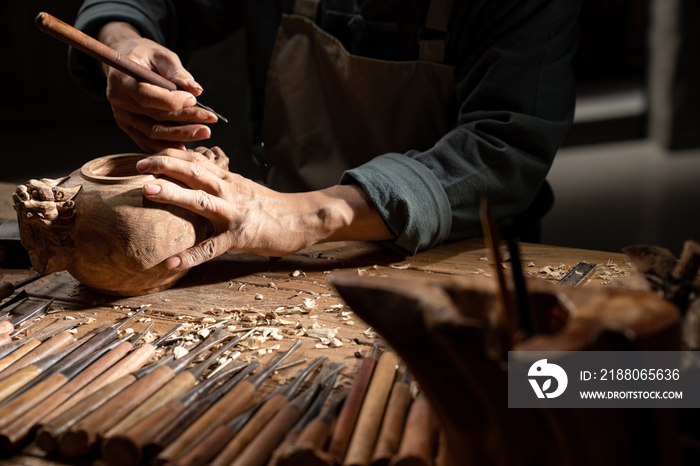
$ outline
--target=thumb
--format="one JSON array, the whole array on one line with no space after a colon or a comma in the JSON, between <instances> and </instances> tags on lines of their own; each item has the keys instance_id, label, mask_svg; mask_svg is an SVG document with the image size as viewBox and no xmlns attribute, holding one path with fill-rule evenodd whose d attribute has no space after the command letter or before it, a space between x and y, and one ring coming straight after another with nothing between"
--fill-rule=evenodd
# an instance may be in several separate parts
<instances>
[{"instance_id":1,"label":"thumb","mask_svg":"<svg viewBox=\"0 0 700 466\"><path fill-rule=\"evenodd\" d=\"M207 239L183 252L172 256L166 260L166 268L173 270L186 270L216 257L226 252L230 248L226 242L226 235L220 234Z\"/></svg>"}]
</instances>

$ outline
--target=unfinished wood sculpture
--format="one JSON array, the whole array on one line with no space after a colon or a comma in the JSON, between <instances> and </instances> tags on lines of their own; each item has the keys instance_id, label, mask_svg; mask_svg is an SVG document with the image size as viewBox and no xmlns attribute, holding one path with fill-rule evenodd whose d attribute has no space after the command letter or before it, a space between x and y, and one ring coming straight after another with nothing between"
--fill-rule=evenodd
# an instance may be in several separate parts
<instances>
[{"instance_id":1,"label":"unfinished wood sculpture","mask_svg":"<svg viewBox=\"0 0 700 466\"><path fill-rule=\"evenodd\" d=\"M628 410L507 409L507 363L503 358L503 332L499 329L497 283L485 277L457 277L441 280L405 280L338 275L331 280L353 311L382 335L406 363L433 406L445 431L450 465L565 465L676 464L678 447L672 413ZM679 350L679 309L655 293L602 287L573 288L534 279L527 282L535 334L514 344L510 350L566 351L571 350Z\"/></svg>"},{"instance_id":2,"label":"unfinished wood sculpture","mask_svg":"<svg viewBox=\"0 0 700 466\"><path fill-rule=\"evenodd\" d=\"M133 296L150 293L169 288L187 272L168 270L163 263L167 258L188 248L203 240L211 228L211 222L183 208L148 201L142 194L142 185L155 179L154 175L142 175L135 169L136 162L147 156L139 154L119 154L98 158L88 162L69 176L58 179L31 180L17 188L13 196L19 223L22 245L28 250L32 264L39 273L48 273L66 270L79 281L92 290L112 295ZM217 148L209 149L199 148L198 152L202 153L223 168L227 168L229 159Z\"/></svg>"}]
</instances>

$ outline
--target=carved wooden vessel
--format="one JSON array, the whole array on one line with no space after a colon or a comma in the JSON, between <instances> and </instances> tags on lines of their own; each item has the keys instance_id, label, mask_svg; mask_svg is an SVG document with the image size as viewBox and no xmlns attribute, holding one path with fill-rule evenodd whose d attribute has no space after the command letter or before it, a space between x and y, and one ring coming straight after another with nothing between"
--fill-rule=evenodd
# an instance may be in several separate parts
<instances>
[{"instance_id":1,"label":"carved wooden vessel","mask_svg":"<svg viewBox=\"0 0 700 466\"><path fill-rule=\"evenodd\" d=\"M79 281L92 290L111 295L133 296L155 292L171 287L187 271L170 271L163 264L167 258L188 248L203 240L212 226L209 221L185 209L147 200L142 194L142 185L155 179L152 175L139 174L135 166L138 161L147 156L139 154L119 154L98 158L88 162L69 176L58 179L31 180L17 188L13 197L18 217L22 244L28 250L34 268L42 274L66 270ZM228 160L223 153L205 152L221 166L227 166Z\"/></svg>"}]
</instances>

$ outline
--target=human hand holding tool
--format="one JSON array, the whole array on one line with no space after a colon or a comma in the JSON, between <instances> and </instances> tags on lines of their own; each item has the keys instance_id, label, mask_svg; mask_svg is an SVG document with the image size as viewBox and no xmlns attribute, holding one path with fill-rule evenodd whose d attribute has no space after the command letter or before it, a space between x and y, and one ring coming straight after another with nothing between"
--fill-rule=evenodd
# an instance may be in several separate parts
<instances>
[{"instance_id":1,"label":"human hand holding tool","mask_svg":"<svg viewBox=\"0 0 700 466\"><path fill-rule=\"evenodd\" d=\"M195 141L209 138L212 133L207 125L220 120L227 122L225 118L195 99L204 90L182 66L176 54L154 42L144 38L128 23L115 22L106 24L98 35L102 42L90 37L47 13L41 12L36 17L35 24L41 30L100 61L104 65L102 70L107 78L107 96L111 103L117 124L143 149L154 152L169 147L184 149L183 141Z\"/></svg>"}]
</instances>

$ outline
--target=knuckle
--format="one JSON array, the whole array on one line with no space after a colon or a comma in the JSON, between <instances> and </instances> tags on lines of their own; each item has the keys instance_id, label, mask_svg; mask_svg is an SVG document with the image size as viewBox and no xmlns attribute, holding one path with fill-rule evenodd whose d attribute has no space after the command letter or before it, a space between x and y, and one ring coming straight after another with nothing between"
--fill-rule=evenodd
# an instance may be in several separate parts
<instances>
[{"instance_id":1,"label":"knuckle","mask_svg":"<svg viewBox=\"0 0 700 466\"><path fill-rule=\"evenodd\" d=\"M195 190L194 193L194 200L199 209L203 211L207 211L210 209L211 205L208 194L201 190Z\"/></svg>"},{"instance_id":2,"label":"knuckle","mask_svg":"<svg viewBox=\"0 0 700 466\"><path fill-rule=\"evenodd\" d=\"M197 179L199 179L203 178L205 169L200 164L195 162L191 164L191 176Z\"/></svg>"}]
</instances>

